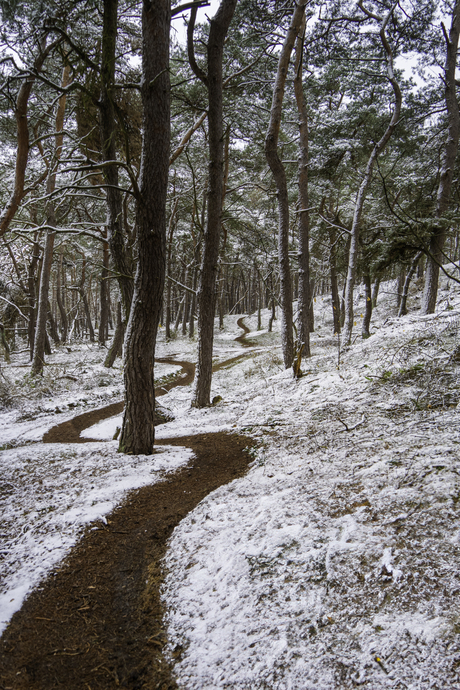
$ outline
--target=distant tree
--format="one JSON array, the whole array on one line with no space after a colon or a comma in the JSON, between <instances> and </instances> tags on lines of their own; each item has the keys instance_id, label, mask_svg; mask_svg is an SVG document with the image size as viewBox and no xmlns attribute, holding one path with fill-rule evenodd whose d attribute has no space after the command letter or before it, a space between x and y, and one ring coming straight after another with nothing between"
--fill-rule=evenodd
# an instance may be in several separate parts
<instances>
[{"instance_id":1,"label":"distant tree","mask_svg":"<svg viewBox=\"0 0 460 690\"><path fill-rule=\"evenodd\" d=\"M346 346L351 343L354 316L353 309L353 293L356 277L357 262L359 247L359 234L366 195L371 183L375 164L380 154L384 151L399 120L402 101L402 96L399 84L395 75L393 63L393 53L387 38L386 29L394 11L393 7L383 18L371 12L365 8L361 0L357 4L368 17L380 22L380 37L386 58L388 79L393 89L394 97L393 113L389 123L383 135L374 146L367 162L366 168L356 198L351 231L347 278L344 301L344 313L345 319L342 334L342 345Z\"/></svg>"},{"instance_id":2,"label":"distant tree","mask_svg":"<svg viewBox=\"0 0 460 690\"><path fill-rule=\"evenodd\" d=\"M46 337L46 324L48 312L49 292L49 286L56 231L56 216L54 200L52 196L55 190L58 169L62 153L63 141L64 117L67 97L65 93L59 97L55 121L55 144L53 154L48 164L48 172L46 188L46 193L48 197L46 204L46 232L39 291L36 325L32 363L32 372L35 376L43 371ZM70 79L70 67L67 63L63 69L62 81L61 86L65 91Z\"/></svg>"},{"instance_id":3,"label":"distant tree","mask_svg":"<svg viewBox=\"0 0 460 690\"><path fill-rule=\"evenodd\" d=\"M238 0L222 0L217 12L211 20L206 51L207 72L205 73L197 63L195 57L193 36L196 17L196 7L192 8L188 30L188 47L190 64L195 74L206 86L208 95L209 156L208 179L207 212L200 280L197 299L198 305L198 355L195 390L192 404L196 407L203 407L210 404L210 398L212 374L212 356L214 329L214 319L216 308L216 282L218 270L218 259L222 220L223 188L224 175L223 160L223 84L222 65L225 40Z\"/></svg>"},{"instance_id":4,"label":"distant tree","mask_svg":"<svg viewBox=\"0 0 460 690\"><path fill-rule=\"evenodd\" d=\"M48 40L47 32L43 32L36 46L36 56L31 70L19 75L15 69L6 79L1 90L7 102L12 103L16 124L16 152L14 181L10 196L0 213L0 238L7 231L22 201L31 188L25 187L25 179L30 149L30 137L28 115L29 102L37 76L43 68L45 61L60 40ZM15 96L10 84L19 82L20 86ZM8 63L11 58L5 57L3 62Z\"/></svg>"},{"instance_id":5,"label":"distant tree","mask_svg":"<svg viewBox=\"0 0 460 690\"><path fill-rule=\"evenodd\" d=\"M437 193L434 228L429 244L429 252L427 260L424 291L422 303L422 314L434 313L436 305L439 274L439 269L445 258L443 252L446 236L446 227L442 219L448 207L451 189L453 180L460 135L460 114L456 91L457 86L456 75L458 47L460 31L460 2L456 1L453 5L451 27L448 35L442 23L443 32L446 44L446 54L444 70L445 101L447 110L448 126L448 132L443 154L443 158Z\"/></svg>"},{"instance_id":6,"label":"distant tree","mask_svg":"<svg viewBox=\"0 0 460 690\"><path fill-rule=\"evenodd\" d=\"M303 60L305 25L305 13L296 41L294 88L299 120L299 163L298 167L299 207L298 233L299 255L298 259L299 271L298 309L299 313L299 340L300 346L299 357L310 357L310 332L312 328L310 316L310 309L312 300L310 286L310 252L309 248L310 236L310 204L308 171L309 163L309 138L307 105L303 90Z\"/></svg>"},{"instance_id":7,"label":"distant tree","mask_svg":"<svg viewBox=\"0 0 460 690\"><path fill-rule=\"evenodd\" d=\"M268 164L272 172L277 188L279 219L278 248L282 315L282 328L281 333L284 365L287 369L292 365L294 357L293 314L292 300L293 296L289 254L289 206L286 173L278 152L278 143L285 87L291 54L297 37L300 31L305 11L306 0L295 5L290 25L279 56L277 71L274 84L270 120L265 140L265 153Z\"/></svg>"}]
</instances>

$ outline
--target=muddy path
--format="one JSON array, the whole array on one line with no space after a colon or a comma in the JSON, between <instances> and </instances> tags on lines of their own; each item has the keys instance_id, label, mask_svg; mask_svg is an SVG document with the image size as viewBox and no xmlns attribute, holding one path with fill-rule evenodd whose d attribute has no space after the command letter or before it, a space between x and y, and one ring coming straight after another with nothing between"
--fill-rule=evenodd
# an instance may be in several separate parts
<instances>
[{"instance_id":1,"label":"muddy path","mask_svg":"<svg viewBox=\"0 0 460 690\"><path fill-rule=\"evenodd\" d=\"M242 317L237 320L237 325L243 330L243 334L235 338L235 341L240 343L244 347L249 347L253 345L251 341L246 339L247 334L251 331L249 328L244 322L245 317Z\"/></svg>"},{"instance_id":2,"label":"muddy path","mask_svg":"<svg viewBox=\"0 0 460 690\"><path fill-rule=\"evenodd\" d=\"M43 442L48 443L86 443L96 439L82 438L80 435L82 431L101 421L122 413L124 408L124 402L122 401L84 413L53 427L43 435ZM185 374L173 379L155 389L155 394L156 398L166 394L173 388L179 386L186 386L193 382L195 371L195 365L186 361L180 361L169 358L163 358L161 359L156 359L157 362L177 365L181 366L184 373Z\"/></svg>"},{"instance_id":3,"label":"muddy path","mask_svg":"<svg viewBox=\"0 0 460 690\"><path fill-rule=\"evenodd\" d=\"M164 690L177 687L171 670L162 652L166 640L159 592L162 580L161 561L166 551L168 539L176 525L210 492L246 472L250 457L245 449L251 443L249 439L236 435L218 433L173 439L167 442L191 448L195 456L193 462L164 481L132 492L124 503L107 518L107 526L89 527L83 537L64 562L43 584L28 597L20 611L15 614L1 641L0 656L0 688L19 690L106 690L115 688L146 689L160 688Z\"/></svg>"},{"instance_id":4,"label":"muddy path","mask_svg":"<svg viewBox=\"0 0 460 690\"><path fill-rule=\"evenodd\" d=\"M0 642L0 688L16 690L105 690L116 688L144 690L177 688L173 672L163 653L166 638L160 594L163 577L161 562L167 548L167 541L175 526L207 495L220 486L244 475L251 459L248 450L253 441L243 436L220 432L169 439L167 444L191 448L195 456L190 464L158 483L129 493L125 501L107 517L107 525L89 525L82 538L66 559L27 599L21 609L13 617ZM115 404L83 414L50 430L46 436L48 442L80 443L91 441L78 436L83 429L122 411L123 403ZM186 374L163 387L164 392L176 385L186 385L194 379L194 364L172 360L159 360L181 365ZM241 357L220 363L219 368ZM179 657L181 650L174 650L175 657Z\"/></svg>"}]
</instances>

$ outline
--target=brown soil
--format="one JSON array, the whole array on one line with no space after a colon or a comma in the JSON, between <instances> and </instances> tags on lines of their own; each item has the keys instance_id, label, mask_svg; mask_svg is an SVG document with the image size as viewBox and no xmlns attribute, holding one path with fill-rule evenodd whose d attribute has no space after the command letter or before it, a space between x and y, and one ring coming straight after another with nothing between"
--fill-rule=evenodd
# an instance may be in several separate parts
<instances>
[{"instance_id":1,"label":"brown soil","mask_svg":"<svg viewBox=\"0 0 460 690\"><path fill-rule=\"evenodd\" d=\"M247 449L253 442L248 438L223 432L170 439L167 444L190 447L195 455L190 464L162 482L131 492L124 503L107 518L107 526L90 525L80 541L61 566L34 591L15 615L0 641L0 690L106 690L116 688L163 690L177 687L171 667L163 654L166 637L159 591L163 577L161 561L166 551L167 541L175 526L210 492L245 473L250 459ZM105 408L83 414L50 430L42 440L49 442L79 443L92 440L79 438L81 431L95 423L121 412L124 403L116 403ZM157 396L177 385L186 385L194 379L194 364L172 360L158 360L181 364L187 374L156 391Z\"/></svg>"},{"instance_id":2,"label":"brown soil","mask_svg":"<svg viewBox=\"0 0 460 690\"><path fill-rule=\"evenodd\" d=\"M62 423L53 427L43 435L43 442L48 443L85 443L90 442L94 439L79 437L82 431L103 420L122 413L125 403L121 401L77 416L70 420ZM156 360L157 362L180 365L185 373L183 377L175 378L155 390L155 396L157 397L164 395L174 387L189 385L193 380L195 372L195 365L189 362L179 361L173 359L164 358Z\"/></svg>"},{"instance_id":3,"label":"brown soil","mask_svg":"<svg viewBox=\"0 0 460 690\"><path fill-rule=\"evenodd\" d=\"M244 323L244 318L246 317L242 317L237 320L237 325L244 331L243 334L235 338L235 341L239 342L244 347L252 346L253 344L252 342L246 339L246 336L250 331L249 327Z\"/></svg>"},{"instance_id":4,"label":"brown soil","mask_svg":"<svg viewBox=\"0 0 460 690\"><path fill-rule=\"evenodd\" d=\"M176 525L211 491L245 473L250 457L245 449L251 441L245 437L224 433L175 438L168 443L190 447L196 455L192 463L163 482L132 492L124 503L109 516L107 527L90 527L61 567L30 595L19 612L15 614L1 641L0 662L0 688L19 690L51 690L57 688L68 690L106 690L115 688L146 689L177 687L170 667L162 652L166 639L159 593L162 577L161 560L165 553L168 539Z\"/></svg>"}]
</instances>

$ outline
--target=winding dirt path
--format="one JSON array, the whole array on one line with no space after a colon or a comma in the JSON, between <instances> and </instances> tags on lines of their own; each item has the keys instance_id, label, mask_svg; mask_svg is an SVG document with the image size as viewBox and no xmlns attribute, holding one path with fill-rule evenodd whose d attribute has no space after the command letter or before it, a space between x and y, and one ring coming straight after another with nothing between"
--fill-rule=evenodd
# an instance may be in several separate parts
<instances>
[{"instance_id":1,"label":"winding dirt path","mask_svg":"<svg viewBox=\"0 0 460 690\"><path fill-rule=\"evenodd\" d=\"M84 438L80 436L81 432L99 422L122 413L124 406L124 402L122 401L84 413L53 427L43 435L43 442L48 443L86 443L96 440L89 438ZM164 358L160 359L156 359L157 362L178 365L180 365L185 373L184 375L176 378L155 389L155 394L156 398L165 394L175 387L188 385L193 382L195 371L195 365L189 362L176 360L169 358Z\"/></svg>"},{"instance_id":2,"label":"winding dirt path","mask_svg":"<svg viewBox=\"0 0 460 690\"><path fill-rule=\"evenodd\" d=\"M168 690L177 687L171 668L163 655L163 648L166 642L160 594L162 578L161 561L166 552L167 541L175 526L210 492L246 473L250 457L246 449L253 444L250 438L222 432L169 439L167 444L191 448L194 454L192 463L159 483L131 492L124 503L108 516L106 528L89 526L78 544L54 573L28 597L20 611L16 613L0 641L0 690L106 690L120 687L135 690ZM123 403L116 404L86 413L53 428L43 438L48 442L82 443L92 439L80 439L80 432L100 420L122 412ZM169 383L161 389L165 393L176 385L186 385L194 379L194 364L166 359L158 361L181 364L186 375ZM241 355L220 365L239 359Z\"/></svg>"},{"instance_id":3,"label":"winding dirt path","mask_svg":"<svg viewBox=\"0 0 460 690\"><path fill-rule=\"evenodd\" d=\"M242 317L237 320L237 325L243 330L243 334L235 338L235 341L240 343L243 347L247 347L252 346L252 343L245 338L250 331L249 327L244 323L245 317Z\"/></svg>"}]
</instances>

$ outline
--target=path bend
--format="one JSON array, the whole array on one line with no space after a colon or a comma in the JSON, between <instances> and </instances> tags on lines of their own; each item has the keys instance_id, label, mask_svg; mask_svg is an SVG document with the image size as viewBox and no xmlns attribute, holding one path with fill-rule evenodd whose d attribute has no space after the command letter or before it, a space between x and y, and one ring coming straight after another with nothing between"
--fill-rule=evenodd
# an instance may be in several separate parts
<instances>
[{"instance_id":1,"label":"path bend","mask_svg":"<svg viewBox=\"0 0 460 690\"><path fill-rule=\"evenodd\" d=\"M246 473L251 457L247 450L254 444L250 438L239 435L218 432L169 439L160 443L191 448L195 457L192 462L161 482L130 492L123 503L107 517L107 527L89 525L81 539L64 561L41 585L30 594L19 611L15 614L0 641L0 689L5 690L106 690L127 687L132 690L171 690L177 687L172 668L163 653L166 640L160 592L163 575L161 563L172 531L189 512L212 491ZM81 431L101 420L122 412L123 406L121 402L80 415L49 430L43 438L44 442L82 443L92 440L80 438ZM158 397L177 385L187 385L193 381L195 366L188 362L164 359L158 361L182 365L185 375L168 383L155 392Z\"/></svg>"}]
</instances>

